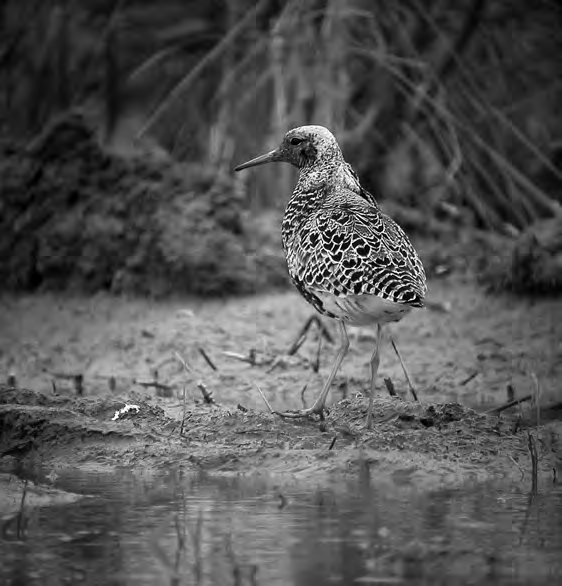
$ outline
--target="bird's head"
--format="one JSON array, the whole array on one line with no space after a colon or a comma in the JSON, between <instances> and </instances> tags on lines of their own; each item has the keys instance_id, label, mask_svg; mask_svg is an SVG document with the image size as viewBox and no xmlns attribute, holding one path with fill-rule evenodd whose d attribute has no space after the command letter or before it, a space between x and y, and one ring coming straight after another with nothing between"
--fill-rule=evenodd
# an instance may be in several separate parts
<instances>
[{"instance_id":1,"label":"bird's head","mask_svg":"<svg viewBox=\"0 0 562 586\"><path fill-rule=\"evenodd\" d=\"M342 153L334 136L326 127L314 125L296 127L285 134L282 143L275 149L234 168L236 172L251 167L273 162L284 162L289 163L301 169L312 166L323 161L342 160Z\"/></svg>"}]
</instances>

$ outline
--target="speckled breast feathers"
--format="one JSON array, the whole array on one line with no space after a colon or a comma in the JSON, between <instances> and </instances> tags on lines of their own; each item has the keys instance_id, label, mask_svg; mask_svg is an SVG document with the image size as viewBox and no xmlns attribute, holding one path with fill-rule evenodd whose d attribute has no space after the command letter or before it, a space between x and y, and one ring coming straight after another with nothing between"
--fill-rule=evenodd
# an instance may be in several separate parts
<instances>
[{"instance_id":1,"label":"speckled breast feathers","mask_svg":"<svg viewBox=\"0 0 562 586\"><path fill-rule=\"evenodd\" d=\"M412 307L421 307L426 290L425 272L418 255L402 229L389 217L381 212L373 196L362 188L355 173L343 158L334 138L327 156L321 156L302 166L298 182L286 209L282 227L282 237L290 276L301 293L320 312L356 325L366 323L396 321ZM312 142L317 152L322 150L322 140Z\"/></svg>"}]
</instances>

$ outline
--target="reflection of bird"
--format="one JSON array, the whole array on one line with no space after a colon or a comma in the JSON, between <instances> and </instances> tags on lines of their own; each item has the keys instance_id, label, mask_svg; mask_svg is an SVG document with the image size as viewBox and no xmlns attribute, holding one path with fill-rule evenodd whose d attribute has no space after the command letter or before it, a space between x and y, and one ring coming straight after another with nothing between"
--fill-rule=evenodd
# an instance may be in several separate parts
<instances>
[{"instance_id":1,"label":"reflection of bird","mask_svg":"<svg viewBox=\"0 0 562 586\"><path fill-rule=\"evenodd\" d=\"M299 168L300 172L297 184L287 206L282 225L282 239L291 278L303 297L321 313L338 321L341 334L341 346L331 372L321 393L310 408L294 413L284 413L288 417L298 417L316 413L322 414L331 384L349 348L346 326L377 325L376 345L371 360L371 394L366 425L371 426L375 379L379 364L379 348L383 325L400 319L414 307L422 307L427 288L423 266L415 250L401 228L390 218L382 213L374 197L361 187L357 175L345 160L334 136L323 126L303 126L289 131L278 148L236 167L236 171L271 162L288 162Z\"/></svg>"}]
</instances>

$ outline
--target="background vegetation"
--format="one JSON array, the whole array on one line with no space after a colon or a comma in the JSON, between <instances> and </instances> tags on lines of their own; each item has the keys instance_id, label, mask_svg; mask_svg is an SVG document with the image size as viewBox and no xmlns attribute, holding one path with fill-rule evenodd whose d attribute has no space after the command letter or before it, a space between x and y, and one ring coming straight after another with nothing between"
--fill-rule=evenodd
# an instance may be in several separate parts
<instances>
[{"instance_id":1,"label":"background vegetation","mask_svg":"<svg viewBox=\"0 0 562 586\"><path fill-rule=\"evenodd\" d=\"M200 193L212 219L219 204L204 194L220 191L223 204L232 195L240 214L250 211L267 227L268 217L284 207L295 171L286 166L272 166L255 173L232 175L232 166L275 145L287 129L309 122L330 126L367 187L397 213L415 210L417 227L424 230L436 220L488 229L513 236L538 219L558 214L562 197L562 121L558 112L562 97L562 9L555 1L467 0L451 3L435 0L306 0L141 1L111 0L84 1L6 0L0 11L0 121L2 135L28 147L59 115L79 109L112 158L150 156L150 161L181 161L190 165L183 188ZM166 239L175 233L174 250L193 250L194 243L185 236L199 216L188 212L179 228L173 208L167 207ZM246 235L240 249L250 257L271 246L263 240L248 246L249 237L260 229L243 221L231 234ZM174 254L165 257L170 268L187 265ZM278 275L277 252L272 252L273 261L264 261ZM205 224L210 234L216 233L214 218ZM52 214L60 217L69 201ZM13 213L7 230L15 231ZM17 180L12 177L11 186L17 192ZM24 180L20 192L30 189Z\"/></svg>"}]
</instances>

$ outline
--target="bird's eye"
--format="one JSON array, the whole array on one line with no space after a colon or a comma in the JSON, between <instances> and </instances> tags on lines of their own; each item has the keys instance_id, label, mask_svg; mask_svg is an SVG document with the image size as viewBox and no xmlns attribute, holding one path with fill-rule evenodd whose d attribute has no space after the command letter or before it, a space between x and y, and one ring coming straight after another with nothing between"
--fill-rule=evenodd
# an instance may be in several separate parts
<instances>
[{"instance_id":1,"label":"bird's eye","mask_svg":"<svg viewBox=\"0 0 562 586\"><path fill-rule=\"evenodd\" d=\"M290 140L291 145L295 145L295 146L299 144L304 140L296 137Z\"/></svg>"}]
</instances>

